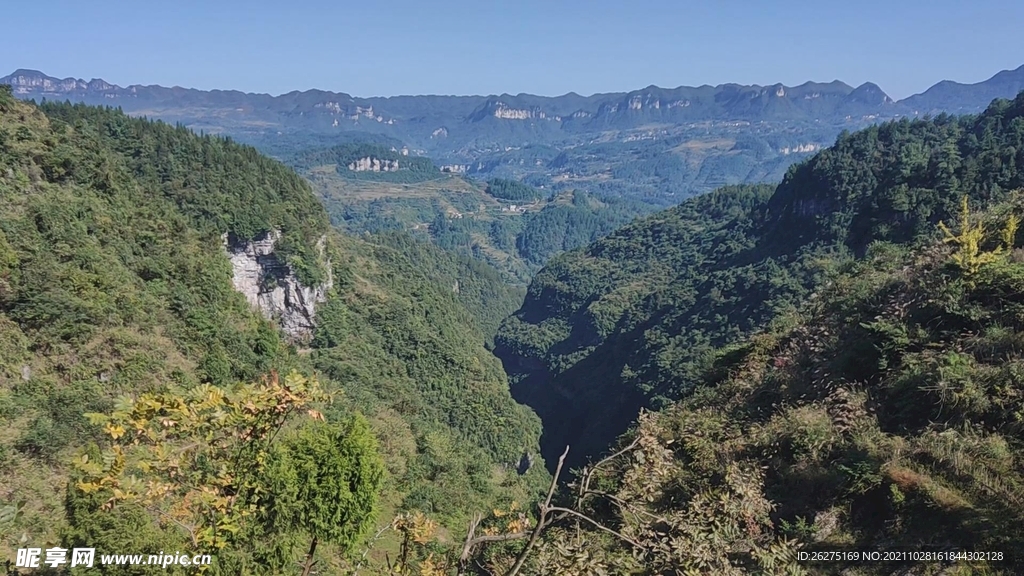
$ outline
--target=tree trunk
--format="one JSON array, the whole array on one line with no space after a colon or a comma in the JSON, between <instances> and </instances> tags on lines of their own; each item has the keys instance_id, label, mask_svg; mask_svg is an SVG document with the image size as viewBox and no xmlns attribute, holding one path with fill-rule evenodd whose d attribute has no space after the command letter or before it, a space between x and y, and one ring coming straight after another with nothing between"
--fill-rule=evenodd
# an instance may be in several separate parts
<instances>
[{"instance_id":1,"label":"tree trunk","mask_svg":"<svg viewBox=\"0 0 1024 576\"><path fill-rule=\"evenodd\" d=\"M312 541L303 566L302 576L308 576L312 574L312 570L314 563L313 559L315 550L319 540L315 537L313 537Z\"/></svg>"}]
</instances>

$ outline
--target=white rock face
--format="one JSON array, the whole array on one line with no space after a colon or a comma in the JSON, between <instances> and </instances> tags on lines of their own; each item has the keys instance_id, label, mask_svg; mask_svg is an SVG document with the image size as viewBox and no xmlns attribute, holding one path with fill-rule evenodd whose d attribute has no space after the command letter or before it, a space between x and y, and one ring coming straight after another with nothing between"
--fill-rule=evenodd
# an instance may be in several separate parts
<instances>
[{"instance_id":1,"label":"white rock face","mask_svg":"<svg viewBox=\"0 0 1024 576\"><path fill-rule=\"evenodd\" d=\"M382 172L397 171L399 168L399 162L396 160L382 160L378 158L368 157L364 157L348 164L348 170L359 172L363 171Z\"/></svg>"},{"instance_id":2,"label":"white rock face","mask_svg":"<svg viewBox=\"0 0 1024 576\"><path fill-rule=\"evenodd\" d=\"M19 74L10 78L10 84L15 94L24 94L28 93L34 89L46 92L53 92L64 93L84 90L88 87L85 82L71 78L66 78L62 80L23 74Z\"/></svg>"},{"instance_id":3,"label":"white rock face","mask_svg":"<svg viewBox=\"0 0 1024 576\"><path fill-rule=\"evenodd\" d=\"M335 114L338 114L342 112L342 108L340 104L332 101L320 103L314 105L314 108L324 108Z\"/></svg>"},{"instance_id":4,"label":"white rock face","mask_svg":"<svg viewBox=\"0 0 1024 576\"><path fill-rule=\"evenodd\" d=\"M507 119L522 120L535 118L546 119L546 113L542 111L536 111L524 109L518 109L512 108L502 102L497 102L493 111L494 118Z\"/></svg>"},{"instance_id":5,"label":"white rock face","mask_svg":"<svg viewBox=\"0 0 1024 576\"><path fill-rule=\"evenodd\" d=\"M792 147L784 147L779 150L783 155L788 155L794 153L810 153L821 149L821 145L810 143L802 144Z\"/></svg>"},{"instance_id":6,"label":"white rock face","mask_svg":"<svg viewBox=\"0 0 1024 576\"><path fill-rule=\"evenodd\" d=\"M316 305L326 300L327 293L333 285L329 262L327 263L328 277L322 285L311 287L302 284L287 264L278 258L273 248L282 234L278 231L272 231L249 241L240 241L232 235L224 234L222 239L233 269L233 287L245 296L250 305L259 310L265 318L278 322L282 330L293 340L309 339L315 326ZM322 256L325 237L317 244Z\"/></svg>"}]
</instances>

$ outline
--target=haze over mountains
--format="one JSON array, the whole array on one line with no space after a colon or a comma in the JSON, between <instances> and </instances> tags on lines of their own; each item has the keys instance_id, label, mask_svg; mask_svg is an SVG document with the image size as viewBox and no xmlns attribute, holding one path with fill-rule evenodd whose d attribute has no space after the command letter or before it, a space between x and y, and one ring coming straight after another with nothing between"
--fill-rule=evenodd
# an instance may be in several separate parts
<instances>
[{"instance_id":1,"label":"haze over mountains","mask_svg":"<svg viewBox=\"0 0 1024 576\"><path fill-rule=\"evenodd\" d=\"M553 97L531 95L359 97L321 90L294 91L277 96L232 91L134 85L123 87L102 80L60 79L24 68L0 79L21 99L56 100L122 107L125 112L183 124L195 130L232 136L286 161L301 150L366 140L409 148L414 155L426 155L449 171L481 178L514 178L555 192L580 190L601 195L637 197L654 206L674 205L685 198L724 185L779 181L792 164L831 144L840 133L893 118L951 112L979 112L995 97L1013 97L1024 85L1024 67L1001 72L985 82L967 85L944 80L923 93L896 102L870 81L855 88L837 80L827 83L807 82L798 86L725 84L718 86L663 88L653 86L629 92L582 96L574 93Z\"/></svg>"},{"instance_id":2,"label":"haze over mountains","mask_svg":"<svg viewBox=\"0 0 1024 576\"><path fill-rule=\"evenodd\" d=\"M613 129L635 129L650 124L680 124L711 121L792 122L807 121L839 125L856 124L881 118L932 114L945 111L963 113L980 111L995 97L1011 97L1024 88L1024 66L1011 71L1004 71L983 82L968 85L944 80L922 93L895 102L878 86L869 82L855 88L837 80L827 83L807 82L798 86L725 84L717 86L663 88L652 86L629 92L581 96L574 93L553 97L531 95L354 97L348 94L318 90L296 91L276 96L227 90L207 91L176 87L131 85L123 87L98 79L55 78L38 71L22 69L0 79L0 83L11 85L18 98L54 99L122 107L126 112L182 122L196 128L268 130L326 133L353 130L387 134L434 153L450 153L471 142L514 142L529 134L533 143L540 137L548 140Z\"/></svg>"},{"instance_id":3,"label":"haze over mountains","mask_svg":"<svg viewBox=\"0 0 1024 576\"><path fill-rule=\"evenodd\" d=\"M182 124L194 130L231 136L287 162L301 151L363 141L409 149L412 155L426 155L445 170L479 179L512 178L557 193L578 190L604 197L635 197L654 207L673 205L690 196L728 185L781 181L789 166L832 144L843 130L854 130L888 119L946 113L980 112L994 97L1011 97L1024 87L1024 66L969 86L944 80L923 93L896 102L873 82L853 87L837 80L827 83L806 82L798 86L725 84L718 86L663 88L653 86L629 92L583 96L573 93L555 97L530 95L448 96L428 95L360 98L322 90L295 91L276 96L227 90L202 90L135 85L123 87L102 80L58 79L34 70L20 70L0 79L21 99L68 101L121 107L126 113Z\"/></svg>"},{"instance_id":4,"label":"haze over mountains","mask_svg":"<svg viewBox=\"0 0 1024 576\"><path fill-rule=\"evenodd\" d=\"M24 548L217 551L210 575L280 575L301 564L305 572L463 576L723 574L892 576L891 562L860 563L856 550L916 550L899 573L932 573L936 550L948 552L942 573L1019 574L1024 561L1024 241L1024 98L985 100L1023 87L1024 67L972 86L946 82L898 103L872 83L675 88L589 96L417 96L369 99L311 90L275 96L61 80L22 70L0 83L0 425L0 535L0 559ZM25 102L42 98L117 105L130 113L181 122L175 127L88 104ZM854 552L841 563L800 560L796 552ZM282 163L249 146L193 128L254 142ZM141 573L112 566L111 576Z\"/></svg>"}]
</instances>

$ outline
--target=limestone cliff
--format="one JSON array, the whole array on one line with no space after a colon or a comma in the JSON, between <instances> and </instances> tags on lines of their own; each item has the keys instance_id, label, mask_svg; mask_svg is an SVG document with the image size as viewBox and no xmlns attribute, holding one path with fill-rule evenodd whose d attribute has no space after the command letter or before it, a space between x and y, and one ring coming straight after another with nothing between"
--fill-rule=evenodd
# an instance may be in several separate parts
<instances>
[{"instance_id":1,"label":"limestone cliff","mask_svg":"<svg viewBox=\"0 0 1024 576\"><path fill-rule=\"evenodd\" d=\"M264 317L277 322L282 330L293 340L309 339L315 326L316 305L326 300L327 293L333 285L329 263L327 279L323 284L316 286L306 286L302 284L288 264L275 253L275 244L282 234L276 230L261 235L249 241L239 239L233 234L223 234L222 239L232 266L234 288L243 294L251 305L259 310ZM322 256L324 239L318 245Z\"/></svg>"},{"instance_id":2,"label":"limestone cliff","mask_svg":"<svg viewBox=\"0 0 1024 576\"><path fill-rule=\"evenodd\" d=\"M367 171L378 172L386 172L399 170L399 164L398 160L390 160L386 159L382 160L378 158L368 156L356 160L348 164L348 169L357 172Z\"/></svg>"}]
</instances>

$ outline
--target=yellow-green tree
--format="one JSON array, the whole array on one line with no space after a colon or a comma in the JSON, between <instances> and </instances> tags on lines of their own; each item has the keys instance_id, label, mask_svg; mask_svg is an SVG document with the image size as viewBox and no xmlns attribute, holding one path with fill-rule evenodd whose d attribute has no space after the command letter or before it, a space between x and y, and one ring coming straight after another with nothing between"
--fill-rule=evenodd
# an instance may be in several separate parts
<instances>
[{"instance_id":1,"label":"yellow-green tree","mask_svg":"<svg viewBox=\"0 0 1024 576\"><path fill-rule=\"evenodd\" d=\"M91 422L102 427L108 442L97 459L84 454L75 462L80 477L71 489L86 495L101 496L103 508L108 510L123 504L137 504L154 516L160 525L181 529L194 548L205 553L224 548L259 507L265 491L260 480L276 435L294 415L304 413L315 420L323 418L311 405L329 399L315 380L293 373L282 380L275 373L259 382L224 388L205 384L189 390L178 390L120 398L110 414L87 413Z\"/></svg>"},{"instance_id":2,"label":"yellow-green tree","mask_svg":"<svg viewBox=\"0 0 1024 576\"><path fill-rule=\"evenodd\" d=\"M1001 244L991 251L982 251L982 245L986 238L984 224L980 221L972 223L967 195L962 197L958 230L955 234L944 222L940 221L938 226L945 236L944 242L956 245L956 250L952 256L953 261L961 267L967 274L975 274L983 265L993 262L1002 254L1012 249L1019 224L1019 218L1014 214L1010 214L1000 236Z\"/></svg>"}]
</instances>

